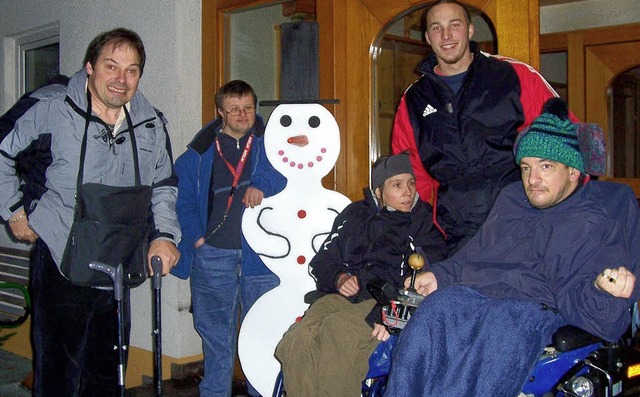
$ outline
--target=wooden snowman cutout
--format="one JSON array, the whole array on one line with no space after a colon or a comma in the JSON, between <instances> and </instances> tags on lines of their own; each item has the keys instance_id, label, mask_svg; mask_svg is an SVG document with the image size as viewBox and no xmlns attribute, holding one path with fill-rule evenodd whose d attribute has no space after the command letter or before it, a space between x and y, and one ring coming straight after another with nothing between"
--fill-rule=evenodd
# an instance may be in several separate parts
<instances>
[{"instance_id":1,"label":"wooden snowman cutout","mask_svg":"<svg viewBox=\"0 0 640 397\"><path fill-rule=\"evenodd\" d=\"M332 114L319 103L281 104L274 109L267 124L264 139L266 155L273 166L287 178L287 187L278 194L263 200L261 206L246 209L242 221L242 230L249 245L258 253L265 264L281 280L279 285L259 298L246 315L241 327L238 344L238 353L244 374L255 389L263 396L271 395L281 366L274 356L274 352L285 331L304 313L308 306L304 301L305 294L315 289L315 282L309 272L308 264L330 232L334 219L350 202L346 196L323 187L320 180L333 169L340 150L339 128Z\"/></svg>"}]
</instances>

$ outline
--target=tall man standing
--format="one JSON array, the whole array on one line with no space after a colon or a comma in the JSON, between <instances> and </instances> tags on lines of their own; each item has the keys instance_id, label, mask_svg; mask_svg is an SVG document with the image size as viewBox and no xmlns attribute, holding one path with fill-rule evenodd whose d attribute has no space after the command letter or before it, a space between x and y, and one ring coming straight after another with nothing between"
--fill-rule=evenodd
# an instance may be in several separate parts
<instances>
[{"instance_id":1,"label":"tall man standing","mask_svg":"<svg viewBox=\"0 0 640 397\"><path fill-rule=\"evenodd\" d=\"M425 36L433 51L418 67L423 76L407 89L401 100L396 116L392 137L392 147L394 154L409 150L419 193L421 198L432 203L440 225L445 233L450 255L458 250L476 231L485 219L499 191L508 184L518 179L518 171L513 161L511 150L518 132L539 115L545 100L557 95L544 79L530 66L513 60L489 55L480 51L476 43L470 41L475 31L468 10L456 0L438 0L427 10Z\"/></svg>"},{"instance_id":2,"label":"tall man standing","mask_svg":"<svg viewBox=\"0 0 640 397\"><path fill-rule=\"evenodd\" d=\"M234 80L222 86L216 94L216 106L219 117L198 132L186 150L176 161L176 169L179 179L177 210L183 236L179 249L182 254L179 264L171 273L182 278L191 277L191 289L195 327L202 339L204 356L204 378L199 385L201 397L230 397L237 344L238 309L240 306L242 320L256 299L279 284L279 280L247 245L241 235L241 216L245 207L259 205L263 197L275 194L284 188L286 181L271 165L266 157L262 140L264 125L262 119L256 117L257 96L251 86L244 81ZM249 385L249 393L256 393Z\"/></svg>"},{"instance_id":3,"label":"tall man standing","mask_svg":"<svg viewBox=\"0 0 640 397\"><path fill-rule=\"evenodd\" d=\"M120 28L97 35L88 46L82 69L72 76L65 91L41 100L17 120L13 129L0 145L0 214L9 224L11 231L17 239L35 243L30 274L33 309L32 323L35 373L34 396L112 396L118 394L117 355L113 348L117 332L112 291L74 285L60 272L61 263L66 260L65 250L74 218L78 180L115 189L139 185L151 192L141 204L151 209L148 256L161 256L164 275L176 264L179 256L176 246L180 233L175 210L177 187L173 171L170 144L163 121L149 102L137 89L146 59L143 43L136 32ZM45 191L26 213L15 170L15 158L34 141L46 134L50 134L51 165L46 170ZM130 325L129 292L125 289L124 296L125 343L128 343ZM125 205L118 209L120 216L126 220L140 215L128 213ZM92 249L111 247L86 247Z\"/></svg>"}]
</instances>

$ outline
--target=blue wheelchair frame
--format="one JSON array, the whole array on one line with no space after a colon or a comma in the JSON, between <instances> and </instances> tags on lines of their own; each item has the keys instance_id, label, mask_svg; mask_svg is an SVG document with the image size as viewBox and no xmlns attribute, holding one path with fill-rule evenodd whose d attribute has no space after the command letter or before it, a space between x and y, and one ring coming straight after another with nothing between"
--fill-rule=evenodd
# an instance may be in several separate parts
<instances>
[{"instance_id":1,"label":"blue wheelchair frame","mask_svg":"<svg viewBox=\"0 0 640 397\"><path fill-rule=\"evenodd\" d=\"M522 391L526 395L538 397L542 397L551 393L555 397L557 392L555 388L564 376L580 362L593 352L602 347L602 342L596 342L563 352L554 349L550 352L545 352L540 358ZM391 335L388 340L380 343L369 359L369 370L362 384L362 397L379 397L383 395L386 387L387 378L390 371L392 350L398 335ZM285 390L282 373L280 371L274 388L273 397L282 397Z\"/></svg>"},{"instance_id":2,"label":"blue wheelchair frame","mask_svg":"<svg viewBox=\"0 0 640 397\"><path fill-rule=\"evenodd\" d=\"M556 352L543 354L529 378L522 391L524 394L542 397L545 393L552 392L555 387L564 376L568 372L579 362L596 350L602 346L602 343L595 343L566 352Z\"/></svg>"}]
</instances>

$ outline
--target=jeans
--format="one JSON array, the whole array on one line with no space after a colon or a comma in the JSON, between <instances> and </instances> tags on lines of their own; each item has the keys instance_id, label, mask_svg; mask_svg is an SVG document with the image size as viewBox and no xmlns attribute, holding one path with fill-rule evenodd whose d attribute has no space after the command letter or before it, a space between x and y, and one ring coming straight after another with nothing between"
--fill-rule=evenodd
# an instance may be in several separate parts
<instances>
[{"instance_id":1,"label":"jeans","mask_svg":"<svg viewBox=\"0 0 640 397\"><path fill-rule=\"evenodd\" d=\"M273 274L249 276L242 276L242 249L220 249L204 244L197 249L190 280L195 328L202 339L204 358L204 377L199 386L201 397L230 397L237 346L238 310L242 319L256 300L266 292L278 285L279 279ZM248 384L250 393L257 394Z\"/></svg>"},{"instance_id":2,"label":"jeans","mask_svg":"<svg viewBox=\"0 0 640 397\"><path fill-rule=\"evenodd\" d=\"M119 394L117 373L118 355L114 347L117 343L117 320L113 291L73 285L61 275L46 245L39 239L33 251L30 267L30 291L33 311L32 320L33 360L35 377L33 396L114 396ZM130 317L129 290L125 288L123 293L125 336L125 345L129 345Z\"/></svg>"}]
</instances>

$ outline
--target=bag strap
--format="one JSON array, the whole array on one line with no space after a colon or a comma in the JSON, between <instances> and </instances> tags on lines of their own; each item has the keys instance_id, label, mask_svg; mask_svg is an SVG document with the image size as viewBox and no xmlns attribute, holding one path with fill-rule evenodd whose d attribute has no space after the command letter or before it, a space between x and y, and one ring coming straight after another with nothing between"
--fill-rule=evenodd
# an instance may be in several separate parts
<instances>
[{"instance_id":1,"label":"bag strap","mask_svg":"<svg viewBox=\"0 0 640 397\"><path fill-rule=\"evenodd\" d=\"M92 105L91 98L91 94L89 90L87 90L87 109L85 117L85 125L83 138L81 146L79 168L77 180L76 193L79 192L82 185L83 179L84 164L85 160L89 125L91 116ZM140 187L141 183L137 145L134 134L134 129L133 124L126 106L122 106L124 110L130 137L133 155L135 174L135 185Z\"/></svg>"},{"instance_id":2,"label":"bag strap","mask_svg":"<svg viewBox=\"0 0 640 397\"><path fill-rule=\"evenodd\" d=\"M131 118L126 106L122 106L126 117L130 138L134 163L135 177L135 185L140 187L141 183L141 179L139 165L139 160L138 155L137 144L134 133L134 127Z\"/></svg>"}]
</instances>

